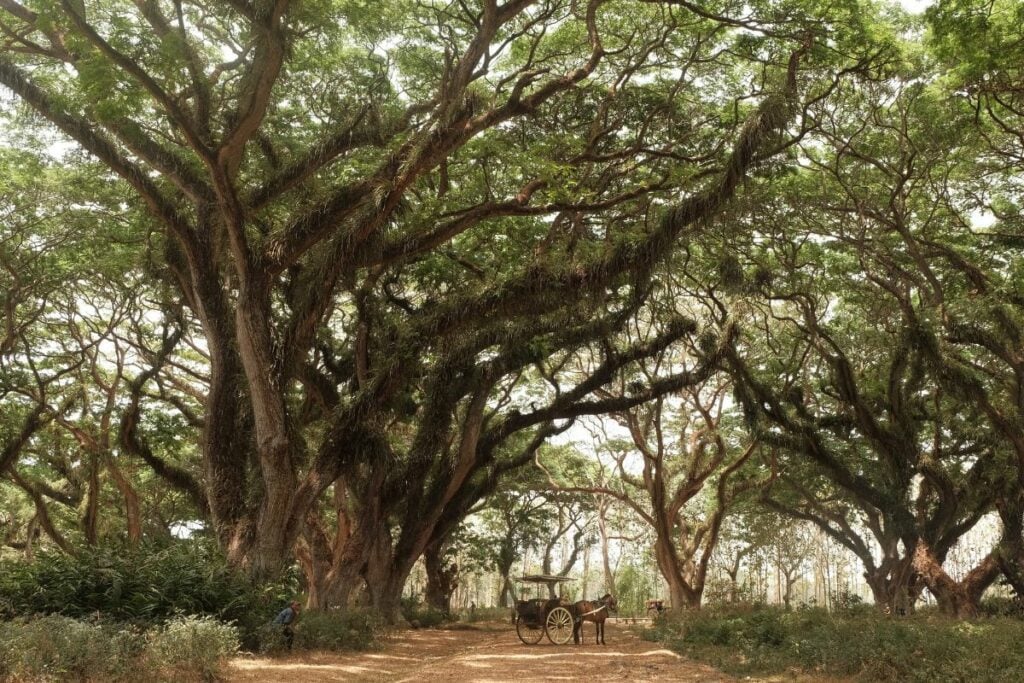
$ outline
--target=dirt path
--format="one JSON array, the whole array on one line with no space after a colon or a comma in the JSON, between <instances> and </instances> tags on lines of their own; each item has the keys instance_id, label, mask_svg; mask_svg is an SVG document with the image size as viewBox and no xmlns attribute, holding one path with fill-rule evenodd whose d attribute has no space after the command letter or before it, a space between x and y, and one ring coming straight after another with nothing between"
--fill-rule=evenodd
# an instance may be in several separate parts
<instances>
[{"instance_id":1,"label":"dirt path","mask_svg":"<svg viewBox=\"0 0 1024 683\"><path fill-rule=\"evenodd\" d=\"M607 646L593 645L592 624L587 631L588 644L556 646L547 643L531 646L520 644L511 626L485 625L477 629L404 631L387 640L379 651L364 653L306 653L285 658L239 658L232 661L228 680L234 682L248 681L302 683L317 681L385 681L397 683L419 681L455 683L480 682L584 680L591 681L677 681L730 682L735 680L704 665L687 660L655 643L643 641L627 625L607 626Z\"/></svg>"}]
</instances>

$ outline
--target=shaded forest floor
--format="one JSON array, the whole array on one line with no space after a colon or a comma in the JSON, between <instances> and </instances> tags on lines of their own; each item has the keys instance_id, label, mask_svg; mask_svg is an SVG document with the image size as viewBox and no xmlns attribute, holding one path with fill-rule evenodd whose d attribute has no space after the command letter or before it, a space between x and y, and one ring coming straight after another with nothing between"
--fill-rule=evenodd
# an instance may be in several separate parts
<instances>
[{"instance_id":1,"label":"shaded forest floor","mask_svg":"<svg viewBox=\"0 0 1024 683\"><path fill-rule=\"evenodd\" d=\"M509 624L476 624L471 628L401 631L384 641L380 649L370 652L340 653L301 653L277 658L243 657L233 659L227 679L233 682L248 681L302 683L316 681L428 681L458 682L587 680L592 681L683 681L726 682L734 679L707 666L683 658L658 644L644 641L626 625L607 625L607 646L594 645L593 624L585 624L587 644L555 646L545 642L535 646L522 645Z\"/></svg>"}]
</instances>

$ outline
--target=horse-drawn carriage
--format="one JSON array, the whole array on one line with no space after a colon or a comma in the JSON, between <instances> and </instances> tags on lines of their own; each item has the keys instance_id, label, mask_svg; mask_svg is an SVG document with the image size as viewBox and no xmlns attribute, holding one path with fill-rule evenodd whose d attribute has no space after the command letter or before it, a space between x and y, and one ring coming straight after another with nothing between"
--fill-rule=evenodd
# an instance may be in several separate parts
<instances>
[{"instance_id":1,"label":"horse-drawn carriage","mask_svg":"<svg viewBox=\"0 0 1024 683\"><path fill-rule=\"evenodd\" d=\"M604 623L610 612L615 612L617 603L610 593L595 601L582 600L572 603L560 597L550 597L554 592L554 586L572 580L562 576L530 575L519 578L519 582L536 584L538 593L542 584L548 587L548 597L516 601L515 622L517 635L524 644L537 644L546 635L552 644L567 644L571 638L578 643L583 641L582 625L585 620L596 623L596 642L604 644Z\"/></svg>"},{"instance_id":2,"label":"horse-drawn carriage","mask_svg":"<svg viewBox=\"0 0 1024 683\"><path fill-rule=\"evenodd\" d=\"M656 618L666 611L668 608L664 605L664 601L660 599L647 599L645 607L647 616L652 619Z\"/></svg>"},{"instance_id":3,"label":"horse-drawn carriage","mask_svg":"<svg viewBox=\"0 0 1024 683\"><path fill-rule=\"evenodd\" d=\"M572 639L575 622L572 611L572 603L560 597L552 598L536 598L517 601L515 622L517 635L522 642L529 645L536 644L546 635L552 644L566 644ZM565 577L540 575L531 575L520 577L519 582L535 584L539 593L541 584L549 587L572 580Z\"/></svg>"}]
</instances>

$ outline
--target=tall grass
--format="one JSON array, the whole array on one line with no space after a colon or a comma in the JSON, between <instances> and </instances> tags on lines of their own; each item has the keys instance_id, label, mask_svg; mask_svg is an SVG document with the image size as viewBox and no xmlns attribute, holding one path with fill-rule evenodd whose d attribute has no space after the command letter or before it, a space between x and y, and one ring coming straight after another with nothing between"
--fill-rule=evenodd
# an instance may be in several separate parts
<instances>
[{"instance_id":1,"label":"tall grass","mask_svg":"<svg viewBox=\"0 0 1024 683\"><path fill-rule=\"evenodd\" d=\"M34 618L21 618L0 624L0 680L11 681L205 681L214 680L221 675L228 657L238 650L238 636L236 628L208 618L187 617L172 619L162 626L145 631L136 626L93 623L59 615L50 615Z\"/></svg>"}]
</instances>

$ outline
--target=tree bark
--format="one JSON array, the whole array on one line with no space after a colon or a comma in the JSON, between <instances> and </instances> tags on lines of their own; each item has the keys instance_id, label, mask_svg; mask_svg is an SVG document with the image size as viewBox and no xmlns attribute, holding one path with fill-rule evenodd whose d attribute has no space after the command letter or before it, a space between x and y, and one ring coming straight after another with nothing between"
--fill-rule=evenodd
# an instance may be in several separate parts
<instances>
[{"instance_id":1,"label":"tree bark","mask_svg":"<svg viewBox=\"0 0 1024 683\"><path fill-rule=\"evenodd\" d=\"M672 606L678 608L699 609L703 590L703 584L698 587L689 585L683 576L680 567L680 563L671 537L667 538L658 533L655 542L655 554L658 567L668 586Z\"/></svg>"},{"instance_id":2,"label":"tree bark","mask_svg":"<svg viewBox=\"0 0 1024 683\"><path fill-rule=\"evenodd\" d=\"M1024 598L1024 491L1014 491L997 499L997 507L1002 525L1002 531L998 553L998 560L1001 572L1014 591L1018 598Z\"/></svg>"},{"instance_id":3,"label":"tree bark","mask_svg":"<svg viewBox=\"0 0 1024 683\"><path fill-rule=\"evenodd\" d=\"M124 500L127 538L129 546L133 548L138 546L142 538L142 523L139 496L131 482L117 465L112 456L108 454L105 463L107 468Z\"/></svg>"},{"instance_id":4,"label":"tree bark","mask_svg":"<svg viewBox=\"0 0 1024 683\"><path fill-rule=\"evenodd\" d=\"M977 616L981 596L999 574L999 567L995 551L988 555L959 582L953 580L945 571L929 545L923 540L919 539L913 555L913 568L937 600L940 609L943 613L959 618L973 618Z\"/></svg>"},{"instance_id":5,"label":"tree bark","mask_svg":"<svg viewBox=\"0 0 1024 683\"><path fill-rule=\"evenodd\" d=\"M444 555L443 542L433 542L424 554L424 562L427 579L425 594L427 604L436 609L446 614L450 613L451 598L458 584L458 567L453 563L449 563Z\"/></svg>"}]
</instances>

